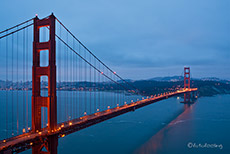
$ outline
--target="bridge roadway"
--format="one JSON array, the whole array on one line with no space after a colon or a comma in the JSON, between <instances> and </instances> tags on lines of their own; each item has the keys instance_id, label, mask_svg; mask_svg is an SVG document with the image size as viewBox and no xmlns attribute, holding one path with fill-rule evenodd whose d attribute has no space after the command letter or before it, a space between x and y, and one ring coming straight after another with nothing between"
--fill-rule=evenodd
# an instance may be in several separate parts
<instances>
[{"instance_id":1,"label":"bridge roadway","mask_svg":"<svg viewBox=\"0 0 230 154\"><path fill-rule=\"evenodd\" d=\"M131 111L135 111L137 109L145 106L168 98L171 97L189 92L193 92L197 91L197 88L193 88L191 89L179 90L174 92L163 94L159 96L152 97L128 104L114 108L88 115L66 122L58 124L56 130L48 131L50 130L45 129L40 132L30 132L26 133L4 140L0 141L0 153L4 151L19 152L23 151L27 149L31 148L31 146L37 142L41 141L48 136L54 135L58 135L58 137L64 137L64 136L82 129L101 122L106 120L117 116Z\"/></svg>"}]
</instances>

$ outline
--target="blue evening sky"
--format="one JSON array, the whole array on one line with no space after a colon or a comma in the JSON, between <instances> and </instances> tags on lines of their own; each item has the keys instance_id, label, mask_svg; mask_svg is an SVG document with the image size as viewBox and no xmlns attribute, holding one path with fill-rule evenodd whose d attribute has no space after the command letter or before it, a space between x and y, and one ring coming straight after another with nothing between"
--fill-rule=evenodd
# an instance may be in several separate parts
<instances>
[{"instance_id":1,"label":"blue evening sky","mask_svg":"<svg viewBox=\"0 0 230 154\"><path fill-rule=\"evenodd\" d=\"M36 13L41 18L47 16L52 12L95 54L103 61L119 73L123 78L140 79L146 79L158 76L164 76L181 75L184 66L191 66L192 77L217 77L230 80L230 0L143 0L139 1L135 0L53 0L1 0L0 5L0 30L2 30L35 16Z\"/></svg>"}]
</instances>

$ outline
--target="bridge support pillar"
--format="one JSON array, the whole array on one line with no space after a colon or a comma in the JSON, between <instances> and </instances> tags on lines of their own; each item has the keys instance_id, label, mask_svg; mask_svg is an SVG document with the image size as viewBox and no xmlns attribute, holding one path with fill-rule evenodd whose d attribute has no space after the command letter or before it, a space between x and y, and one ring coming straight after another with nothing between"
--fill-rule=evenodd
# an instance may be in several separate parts
<instances>
[{"instance_id":1,"label":"bridge support pillar","mask_svg":"<svg viewBox=\"0 0 230 154\"><path fill-rule=\"evenodd\" d=\"M191 94L190 92L186 93L184 95L184 100L185 104L187 101L189 103L190 102Z\"/></svg>"},{"instance_id":2,"label":"bridge support pillar","mask_svg":"<svg viewBox=\"0 0 230 154\"><path fill-rule=\"evenodd\" d=\"M56 135L52 135L50 136L49 136L39 143L35 144L37 145L32 146L32 153L35 154L40 154L44 153L51 154L57 154L58 140L58 136Z\"/></svg>"},{"instance_id":3,"label":"bridge support pillar","mask_svg":"<svg viewBox=\"0 0 230 154\"><path fill-rule=\"evenodd\" d=\"M184 67L184 90L189 90L190 88L190 67ZM191 103L191 93L189 92L185 93L184 94L184 102L181 103Z\"/></svg>"},{"instance_id":4,"label":"bridge support pillar","mask_svg":"<svg viewBox=\"0 0 230 154\"><path fill-rule=\"evenodd\" d=\"M184 90L189 89L190 89L190 67L184 67ZM187 103L185 102L190 103L190 100L191 94L192 93L188 92L184 94L184 103Z\"/></svg>"},{"instance_id":5,"label":"bridge support pillar","mask_svg":"<svg viewBox=\"0 0 230 154\"><path fill-rule=\"evenodd\" d=\"M184 67L184 89L190 89L190 67Z\"/></svg>"},{"instance_id":6,"label":"bridge support pillar","mask_svg":"<svg viewBox=\"0 0 230 154\"><path fill-rule=\"evenodd\" d=\"M55 16L52 14L47 18L39 20L37 16L34 19L34 31L33 52L33 56L32 79L32 131L35 132L41 131L42 127L41 124L41 107L47 107L48 123L47 127L50 132L56 131L57 123L57 108L56 85L56 53L55 30ZM57 137L53 136L49 136L44 144L48 152L48 153L57 154ZM41 97L41 76L48 76L48 97ZM48 66L44 67L41 67L40 62L40 51L44 50L48 52L49 58ZM40 42L40 27L47 27L49 30L49 40L46 42ZM32 147L33 154L42 153L42 146L36 145Z\"/></svg>"},{"instance_id":7,"label":"bridge support pillar","mask_svg":"<svg viewBox=\"0 0 230 154\"><path fill-rule=\"evenodd\" d=\"M34 19L34 31L33 52L33 56L32 79L32 130L33 132L40 131L42 127L41 124L41 110L42 106L47 108L48 116L48 126L47 126L50 131L56 129L57 123L57 108L56 85L56 53L55 30L55 17L52 13L48 18L42 19L41 20L36 17ZM47 76L48 78L48 97L42 97L41 94L41 85L40 80L41 82L41 76ZM48 66L44 67L40 67L40 51L47 51L49 56L49 59ZM49 29L49 40L46 42L40 42L40 28L43 27L48 27Z\"/></svg>"}]
</instances>

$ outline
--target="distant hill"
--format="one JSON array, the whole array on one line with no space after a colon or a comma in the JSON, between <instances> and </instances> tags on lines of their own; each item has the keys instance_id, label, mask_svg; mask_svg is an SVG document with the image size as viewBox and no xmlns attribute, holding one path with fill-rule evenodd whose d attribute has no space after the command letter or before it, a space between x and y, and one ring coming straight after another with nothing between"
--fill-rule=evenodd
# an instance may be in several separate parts
<instances>
[{"instance_id":1,"label":"distant hill","mask_svg":"<svg viewBox=\"0 0 230 154\"><path fill-rule=\"evenodd\" d=\"M157 80L139 80L132 83L135 86L145 95L152 95L169 91L173 91L179 88L183 88L184 87L184 83L183 80L176 81L172 81L176 78L172 78L172 80L170 78L166 78L166 79L155 81ZM194 79L196 80L191 80L191 87L194 88L198 88L199 95L202 96L211 96L219 94L230 94L230 83L229 81L225 82L222 82L225 80L218 81L204 80L198 79Z\"/></svg>"},{"instance_id":2,"label":"distant hill","mask_svg":"<svg viewBox=\"0 0 230 154\"><path fill-rule=\"evenodd\" d=\"M202 78L199 80L206 81L213 81L225 83L230 82L230 81L221 79L220 78L212 77L204 77L206 78Z\"/></svg>"},{"instance_id":3,"label":"distant hill","mask_svg":"<svg viewBox=\"0 0 230 154\"><path fill-rule=\"evenodd\" d=\"M165 77L155 77L147 80L156 81L165 81L172 82L179 81L183 80L183 76L169 76Z\"/></svg>"},{"instance_id":4,"label":"distant hill","mask_svg":"<svg viewBox=\"0 0 230 154\"><path fill-rule=\"evenodd\" d=\"M164 77L156 77L148 79L146 80L155 81L166 81L170 82L183 81L184 77L182 76L168 76ZM215 77L206 77L202 78L198 79L200 78L191 78L191 80L195 80L208 81L213 81L225 83L229 82L230 84L230 81L229 80L225 80Z\"/></svg>"},{"instance_id":5,"label":"distant hill","mask_svg":"<svg viewBox=\"0 0 230 154\"><path fill-rule=\"evenodd\" d=\"M127 82L134 82L134 80L130 79L123 79ZM121 80L119 80L116 82L123 83L123 81Z\"/></svg>"}]
</instances>

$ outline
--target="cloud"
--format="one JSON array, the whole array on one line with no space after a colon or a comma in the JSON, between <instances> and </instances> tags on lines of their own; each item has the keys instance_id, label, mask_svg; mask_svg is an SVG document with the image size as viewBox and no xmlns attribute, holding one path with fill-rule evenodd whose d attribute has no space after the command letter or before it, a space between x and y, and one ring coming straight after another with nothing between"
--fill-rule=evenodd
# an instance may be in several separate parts
<instances>
[{"instance_id":1,"label":"cloud","mask_svg":"<svg viewBox=\"0 0 230 154\"><path fill-rule=\"evenodd\" d=\"M209 67L214 66L216 70L212 70L213 76L223 74L218 71L224 66L230 68L230 48L229 44L230 40L230 18L226 18L230 11L230 1L220 1L216 0L204 1L197 0L191 1L175 0L157 1L147 0L139 1L123 0L111 1L102 0L96 1L89 0L83 1L79 1L69 0L65 2L61 1L47 2L43 0L39 3L27 0L20 2L22 7L16 7L9 11L10 2L4 1L2 5L0 20L3 21L7 20L10 23L1 24L0 28L3 29L18 22L23 21L25 17L32 17L36 13L41 16L45 16L53 11L61 21L90 49L103 61L110 66L117 69L116 71L123 73L123 69L128 70L138 69L143 75L146 69L156 69L160 68L169 70L174 69L174 72L178 72L177 69L185 65L189 65L194 68L199 67L205 72ZM165 74L155 72L156 76ZM230 72L229 75L222 76L230 79ZM7 11L8 17L3 16ZM132 78L139 78L137 75ZM199 76L199 74L194 74L194 76ZM125 68L117 67L118 65ZM44 6L44 3L49 4Z\"/></svg>"}]
</instances>

